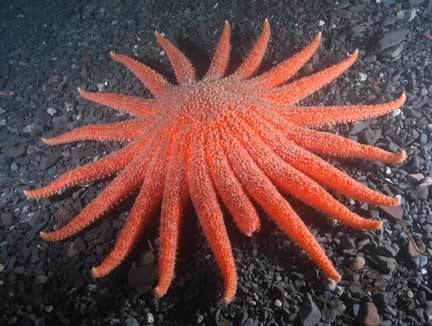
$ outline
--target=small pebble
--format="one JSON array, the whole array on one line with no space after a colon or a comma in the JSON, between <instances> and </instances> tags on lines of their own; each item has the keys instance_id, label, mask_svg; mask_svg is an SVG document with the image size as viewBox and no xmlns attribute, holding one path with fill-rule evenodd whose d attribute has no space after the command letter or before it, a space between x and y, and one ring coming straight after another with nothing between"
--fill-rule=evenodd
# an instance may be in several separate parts
<instances>
[{"instance_id":1,"label":"small pebble","mask_svg":"<svg viewBox=\"0 0 432 326\"><path fill-rule=\"evenodd\" d=\"M395 110L390 114L394 117L399 116L401 114L402 110L401 109L397 109Z\"/></svg>"},{"instance_id":2,"label":"small pebble","mask_svg":"<svg viewBox=\"0 0 432 326\"><path fill-rule=\"evenodd\" d=\"M146 322L150 324L153 324L155 321L153 314L149 312L148 314L147 312L146 318Z\"/></svg>"},{"instance_id":3,"label":"small pebble","mask_svg":"<svg viewBox=\"0 0 432 326\"><path fill-rule=\"evenodd\" d=\"M134 318L132 317L128 317L130 318L126 319L125 324L127 326L140 326L139 322Z\"/></svg>"},{"instance_id":4,"label":"small pebble","mask_svg":"<svg viewBox=\"0 0 432 326\"><path fill-rule=\"evenodd\" d=\"M37 276L36 276L35 280L35 284L41 285L39 284L44 284L48 281L48 277L45 275L39 275Z\"/></svg>"},{"instance_id":5,"label":"small pebble","mask_svg":"<svg viewBox=\"0 0 432 326\"><path fill-rule=\"evenodd\" d=\"M356 256L352 262L351 267L352 270L354 271L358 271L363 269L365 265L366 261L364 257L360 256Z\"/></svg>"},{"instance_id":6,"label":"small pebble","mask_svg":"<svg viewBox=\"0 0 432 326\"><path fill-rule=\"evenodd\" d=\"M96 86L98 89L98 91L103 91L105 86L104 83L97 83Z\"/></svg>"},{"instance_id":7,"label":"small pebble","mask_svg":"<svg viewBox=\"0 0 432 326\"><path fill-rule=\"evenodd\" d=\"M51 107L47 109L47 113L51 116L54 116L57 112L57 110Z\"/></svg>"}]
</instances>

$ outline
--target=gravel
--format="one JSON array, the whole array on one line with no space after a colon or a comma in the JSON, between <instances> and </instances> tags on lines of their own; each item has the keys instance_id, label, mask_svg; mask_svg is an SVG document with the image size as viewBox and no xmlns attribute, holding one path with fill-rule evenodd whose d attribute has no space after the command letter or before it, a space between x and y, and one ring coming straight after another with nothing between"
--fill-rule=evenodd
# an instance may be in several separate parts
<instances>
[{"instance_id":1,"label":"gravel","mask_svg":"<svg viewBox=\"0 0 432 326\"><path fill-rule=\"evenodd\" d=\"M432 325L431 255L432 251L432 110L432 67L431 63L432 31L432 0L328 1L201 1L187 0L178 2L123 0L105 1L97 0L66 2L17 0L0 5L0 188L0 325L236 325L247 326L270 325L344 325L356 323L370 325ZM296 204L298 210L342 275L339 285L329 284L304 254L262 215L263 227L254 238L241 237L230 221L228 227L234 250L239 277L239 287L235 301L226 307L220 301L223 285L213 258L192 211L183 229L175 282L166 297L157 301L152 292L157 277L158 223L154 223L129 259L111 275L101 280L93 280L88 272L109 251L127 214L128 203L73 239L59 243L46 243L38 237L39 231L64 225L106 186L106 181L69 190L49 200L26 200L21 191L48 182L65 171L116 150L120 144L85 143L48 147L40 141L40 136L49 136L89 123L119 121L126 116L79 99L76 86L91 90L100 89L148 97L149 93L126 70L109 60L109 50L131 54L173 78L166 59L154 40L153 30L162 31L190 56L200 74L204 73L225 19L232 22L234 30L232 67L236 66L255 38L265 17L271 20L273 37L263 67L267 68L303 47L320 30L325 40L320 52L300 74L306 74L334 63L358 47L361 60L328 88L303 101L307 105L376 103L393 98L405 90L408 100L399 114L332 129L353 139L394 151L404 149L408 155L407 163L392 166L362 161L331 161L368 186L390 195L401 195L402 205L392 208L380 208L340 198L353 210L363 215L384 220L384 229L378 232L356 231L331 222L313 210Z\"/></svg>"}]
</instances>

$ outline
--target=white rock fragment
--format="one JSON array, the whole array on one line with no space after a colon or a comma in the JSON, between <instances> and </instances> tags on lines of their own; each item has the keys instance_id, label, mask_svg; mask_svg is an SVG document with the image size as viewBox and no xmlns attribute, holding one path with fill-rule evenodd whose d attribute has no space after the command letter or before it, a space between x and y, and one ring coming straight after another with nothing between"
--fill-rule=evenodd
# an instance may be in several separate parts
<instances>
[{"instance_id":1,"label":"white rock fragment","mask_svg":"<svg viewBox=\"0 0 432 326\"><path fill-rule=\"evenodd\" d=\"M51 107L47 109L47 113L51 116L53 116L57 113L56 109L55 109Z\"/></svg>"},{"instance_id":2,"label":"white rock fragment","mask_svg":"<svg viewBox=\"0 0 432 326\"><path fill-rule=\"evenodd\" d=\"M146 322L149 324L153 324L155 321L154 317L152 313L148 312L146 316Z\"/></svg>"},{"instance_id":3,"label":"white rock fragment","mask_svg":"<svg viewBox=\"0 0 432 326\"><path fill-rule=\"evenodd\" d=\"M34 127L31 123L30 125L26 125L23 129L23 132L28 134L31 133Z\"/></svg>"},{"instance_id":4,"label":"white rock fragment","mask_svg":"<svg viewBox=\"0 0 432 326\"><path fill-rule=\"evenodd\" d=\"M103 91L103 90L105 86L105 84L103 83L97 83L96 85L98 89L98 91Z\"/></svg>"},{"instance_id":5,"label":"white rock fragment","mask_svg":"<svg viewBox=\"0 0 432 326\"><path fill-rule=\"evenodd\" d=\"M360 72L359 71L359 75L360 81L361 81L363 82L367 80L368 76L366 73Z\"/></svg>"},{"instance_id":6,"label":"white rock fragment","mask_svg":"<svg viewBox=\"0 0 432 326\"><path fill-rule=\"evenodd\" d=\"M392 117L395 117L400 115L402 111L400 110L402 109L397 109L392 112Z\"/></svg>"},{"instance_id":7,"label":"white rock fragment","mask_svg":"<svg viewBox=\"0 0 432 326\"><path fill-rule=\"evenodd\" d=\"M73 104L69 102L65 102L65 108L67 112L71 112L73 109Z\"/></svg>"},{"instance_id":8,"label":"white rock fragment","mask_svg":"<svg viewBox=\"0 0 432 326\"><path fill-rule=\"evenodd\" d=\"M420 187L428 187L432 185L432 177L428 176L426 177L425 177L423 181L420 185Z\"/></svg>"},{"instance_id":9,"label":"white rock fragment","mask_svg":"<svg viewBox=\"0 0 432 326\"><path fill-rule=\"evenodd\" d=\"M408 19L408 22L410 22L415 19L417 14L417 10L414 8L410 11Z\"/></svg>"},{"instance_id":10,"label":"white rock fragment","mask_svg":"<svg viewBox=\"0 0 432 326\"><path fill-rule=\"evenodd\" d=\"M408 176L412 181L417 182L421 181L426 177L421 173L412 173L414 174L409 174Z\"/></svg>"}]
</instances>

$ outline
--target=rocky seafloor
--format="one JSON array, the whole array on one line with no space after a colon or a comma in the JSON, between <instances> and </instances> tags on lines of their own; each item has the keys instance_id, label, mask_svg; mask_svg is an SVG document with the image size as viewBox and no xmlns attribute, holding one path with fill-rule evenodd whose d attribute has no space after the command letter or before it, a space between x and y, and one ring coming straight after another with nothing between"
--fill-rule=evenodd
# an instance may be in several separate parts
<instances>
[{"instance_id":1,"label":"rocky seafloor","mask_svg":"<svg viewBox=\"0 0 432 326\"><path fill-rule=\"evenodd\" d=\"M432 0L312 1L138 1L128 0L48 1L5 0L0 5L0 325L216 325L220 326L295 325L432 325L431 255L432 251L431 157L432 139ZM76 86L92 90L106 90L148 96L148 92L124 69L110 60L109 50L132 54L173 78L167 60L154 41L154 30L162 31L190 56L200 72L204 72L225 19L233 23L233 68L255 39L265 17L271 20L273 35L263 70L303 47L318 31L322 31L324 40L320 51L300 74L306 74L336 62L358 47L362 56L348 73L306 101L311 104L375 103L393 98L405 90L409 99L402 111L376 120L338 127L333 130L359 141L395 151L405 148L409 158L403 165L391 166L361 161L333 162L359 180L388 194L402 196L402 206L387 210L340 198L353 210L363 215L383 219L384 229L378 232L355 231L332 222L317 212L297 204L297 208L343 276L338 286L328 286L312 262L262 215L263 226L260 232L250 239L243 236L229 223L239 277L239 288L235 301L226 307L220 301L223 285L213 258L191 210L184 226L176 279L166 298L156 300L151 291L156 279L158 243L158 221L154 223L133 255L109 277L93 281L88 272L110 249L130 206L127 202L91 228L70 240L59 243L46 243L38 237L39 232L67 222L101 190L108 181L74 189L52 199L36 201L26 199L21 190L47 183L61 173L119 148L118 144L81 143L64 146L48 147L40 142L41 135L53 135L88 123L122 120L126 116L79 99Z\"/></svg>"}]
</instances>

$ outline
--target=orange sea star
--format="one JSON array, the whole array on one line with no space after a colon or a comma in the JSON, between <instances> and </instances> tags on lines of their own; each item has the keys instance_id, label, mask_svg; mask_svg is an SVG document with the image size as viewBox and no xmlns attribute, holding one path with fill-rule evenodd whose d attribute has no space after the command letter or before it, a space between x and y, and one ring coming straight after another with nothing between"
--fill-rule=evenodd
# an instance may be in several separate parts
<instances>
[{"instance_id":1,"label":"orange sea star","mask_svg":"<svg viewBox=\"0 0 432 326\"><path fill-rule=\"evenodd\" d=\"M154 95L153 99L107 93L93 93L78 89L83 98L132 114L136 119L116 123L91 125L75 129L59 136L43 140L46 144L55 145L85 140L130 142L120 150L96 161L67 172L45 187L24 192L30 198L43 198L80 183L97 180L118 173L111 183L69 223L55 231L41 233L42 238L49 241L61 240L72 236L99 219L117 203L139 189L136 200L112 250L98 266L91 269L94 277L104 277L120 264L131 251L156 209L161 205L159 272L159 280L154 292L160 297L166 293L173 278L180 228L185 207L191 198L201 226L221 271L225 284L224 302L229 303L236 293L237 277L233 254L221 210L221 202L225 205L241 232L249 236L261 226L253 201L257 203L289 238L299 245L330 279L340 281L339 274L315 238L279 191L285 192L297 199L356 229L374 230L381 227L382 222L363 218L352 212L329 194L324 187L358 200L380 205L398 205L401 200L381 194L357 182L316 155L373 160L389 163L400 163L406 158L406 152L392 153L332 134L314 129L338 123L352 122L383 115L401 106L405 100L404 94L397 99L383 104L322 107L303 107L294 105L329 83L349 68L357 59L357 51L341 62L319 72L284 85L313 55L319 46L321 34L317 35L309 45L292 57L283 61L263 74L253 77L264 56L270 35L269 21L265 20L262 32L247 57L233 74L225 77L230 55L230 26L227 21L209 68L203 79L197 80L194 68L182 52L160 34L156 33L157 40L170 59L179 85L173 85L152 69L127 56L111 53L113 59L127 67Z\"/></svg>"}]
</instances>

